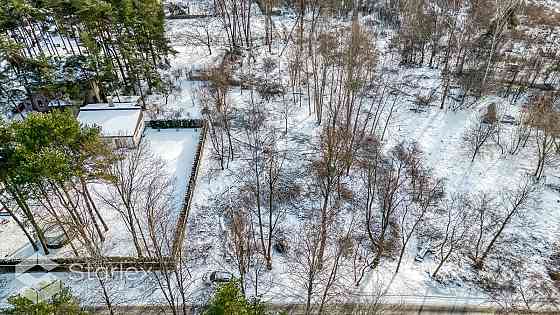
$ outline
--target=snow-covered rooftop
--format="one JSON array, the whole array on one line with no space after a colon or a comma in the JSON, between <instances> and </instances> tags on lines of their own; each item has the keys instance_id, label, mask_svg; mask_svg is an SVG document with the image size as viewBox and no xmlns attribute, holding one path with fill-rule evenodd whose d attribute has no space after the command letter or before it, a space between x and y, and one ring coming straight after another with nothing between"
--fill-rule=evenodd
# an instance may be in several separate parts
<instances>
[{"instance_id":1,"label":"snow-covered rooftop","mask_svg":"<svg viewBox=\"0 0 560 315\"><path fill-rule=\"evenodd\" d=\"M122 102L120 103L116 102L112 104L112 106L108 103L97 103L85 105L85 106L81 108L81 111L98 110L109 110L130 109L142 109L134 103Z\"/></svg>"},{"instance_id":2,"label":"snow-covered rooftop","mask_svg":"<svg viewBox=\"0 0 560 315\"><path fill-rule=\"evenodd\" d=\"M129 137L133 136L140 121L142 112L141 108L129 103L117 103L112 106L108 104L90 104L82 108L78 116L78 120L85 126L96 126L101 128L101 134L106 137L115 137L119 136L124 137Z\"/></svg>"}]
</instances>

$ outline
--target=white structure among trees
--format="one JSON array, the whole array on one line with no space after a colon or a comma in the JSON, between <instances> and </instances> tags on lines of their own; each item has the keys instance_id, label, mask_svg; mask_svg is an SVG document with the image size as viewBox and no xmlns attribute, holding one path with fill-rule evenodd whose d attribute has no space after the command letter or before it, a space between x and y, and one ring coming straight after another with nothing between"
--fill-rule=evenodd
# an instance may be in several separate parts
<instances>
[{"instance_id":1,"label":"white structure among trees","mask_svg":"<svg viewBox=\"0 0 560 315\"><path fill-rule=\"evenodd\" d=\"M117 147L137 147L140 142L144 128L143 112L141 108L135 104L127 103L102 103L98 104L90 104L82 108L78 116L80 123L85 126L95 126L101 128L101 137Z\"/></svg>"}]
</instances>

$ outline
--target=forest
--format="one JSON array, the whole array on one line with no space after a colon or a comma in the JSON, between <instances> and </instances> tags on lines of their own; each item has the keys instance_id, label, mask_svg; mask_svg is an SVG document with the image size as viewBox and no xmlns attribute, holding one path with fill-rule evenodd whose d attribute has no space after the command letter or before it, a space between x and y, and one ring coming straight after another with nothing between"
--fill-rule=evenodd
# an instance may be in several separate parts
<instances>
[{"instance_id":1,"label":"forest","mask_svg":"<svg viewBox=\"0 0 560 315\"><path fill-rule=\"evenodd\" d=\"M168 68L169 57L172 53L164 34L163 9L159 1L15 1L6 0L1 2L0 21L2 35L0 43L3 64L0 79L2 83L0 91L4 109L18 110L22 101L28 99L35 103L45 98L49 101L64 99L82 99L86 102L93 103L102 101L109 95L116 93L134 93L143 95L164 89L159 71Z\"/></svg>"}]
</instances>

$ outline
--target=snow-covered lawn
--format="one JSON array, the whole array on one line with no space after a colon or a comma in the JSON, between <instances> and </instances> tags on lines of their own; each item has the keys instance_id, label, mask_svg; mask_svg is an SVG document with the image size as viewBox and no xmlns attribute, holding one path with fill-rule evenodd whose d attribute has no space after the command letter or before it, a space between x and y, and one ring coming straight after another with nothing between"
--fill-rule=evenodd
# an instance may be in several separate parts
<instances>
[{"instance_id":1,"label":"snow-covered lawn","mask_svg":"<svg viewBox=\"0 0 560 315\"><path fill-rule=\"evenodd\" d=\"M23 248L27 247L25 235L21 231L16 223L9 217L0 218L0 258L6 258L12 256L16 252Z\"/></svg>"},{"instance_id":2,"label":"snow-covered lawn","mask_svg":"<svg viewBox=\"0 0 560 315\"><path fill-rule=\"evenodd\" d=\"M166 163L166 170L169 175L174 177L175 198L174 205L175 210L168 219L172 221L176 220L182 208L185 194L187 189L187 185L189 181L199 139L201 130L191 129L164 129L160 130L152 129L146 129L143 140L148 142L152 152ZM119 214L110 209L106 209L108 224L115 228L110 230L104 245L106 254L112 256L123 256L134 255L134 248L128 231L124 228L122 220ZM104 187L95 188L99 193Z\"/></svg>"}]
</instances>

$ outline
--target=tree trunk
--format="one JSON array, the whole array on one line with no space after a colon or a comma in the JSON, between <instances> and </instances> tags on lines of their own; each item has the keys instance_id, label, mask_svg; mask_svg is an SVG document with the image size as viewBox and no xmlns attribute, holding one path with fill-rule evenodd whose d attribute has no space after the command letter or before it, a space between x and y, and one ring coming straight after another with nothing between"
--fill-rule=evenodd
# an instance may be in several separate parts
<instances>
[{"instance_id":1,"label":"tree trunk","mask_svg":"<svg viewBox=\"0 0 560 315\"><path fill-rule=\"evenodd\" d=\"M13 187L9 186L7 182L4 182L4 185L8 191L12 196L29 221L37 235L38 238L41 244L41 246L45 254L48 255L50 252L47 246L46 240L42 229L36 221L34 216L26 202L25 199L17 187Z\"/></svg>"},{"instance_id":2,"label":"tree trunk","mask_svg":"<svg viewBox=\"0 0 560 315\"><path fill-rule=\"evenodd\" d=\"M31 235L27 230L21 221L15 214L5 203L0 200L0 205L4 206L3 207L10 215L14 220L18 226L24 233L30 244L33 248L35 252L39 250L39 248L33 239Z\"/></svg>"}]
</instances>

